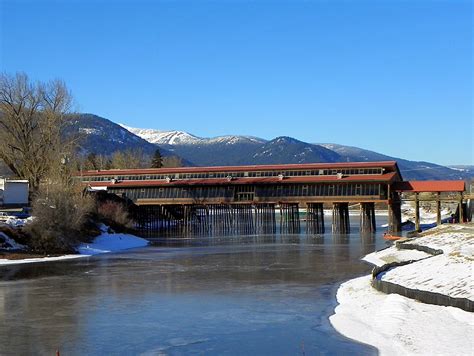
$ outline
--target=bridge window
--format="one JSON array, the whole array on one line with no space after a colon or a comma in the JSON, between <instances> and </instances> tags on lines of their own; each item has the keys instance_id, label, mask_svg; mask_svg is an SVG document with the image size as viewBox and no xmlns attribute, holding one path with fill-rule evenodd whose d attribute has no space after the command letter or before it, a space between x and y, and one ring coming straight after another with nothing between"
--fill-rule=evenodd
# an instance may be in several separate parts
<instances>
[{"instance_id":1,"label":"bridge window","mask_svg":"<svg viewBox=\"0 0 474 356\"><path fill-rule=\"evenodd\" d=\"M328 188L328 196L332 196L335 195L335 186L333 185L329 185Z\"/></svg>"},{"instance_id":2,"label":"bridge window","mask_svg":"<svg viewBox=\"0 0 474 356\"><path fill-rule=\"evenodd\" d=\"M300 195L304 196L308 196L308 185L304 185L303 187L302 185L302 194Z\"/></svg>"}]
</instances>

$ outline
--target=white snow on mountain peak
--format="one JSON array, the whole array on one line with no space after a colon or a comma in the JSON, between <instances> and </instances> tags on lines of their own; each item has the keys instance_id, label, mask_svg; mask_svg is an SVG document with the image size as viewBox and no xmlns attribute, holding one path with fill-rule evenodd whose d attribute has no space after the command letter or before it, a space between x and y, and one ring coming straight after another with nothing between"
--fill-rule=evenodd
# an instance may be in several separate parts
<instances>
[{"instance_id":1,"label":"white snow on mountain peak","mask_svg":"<svg viewBox=\"0 0 474 356\"><path fill-rule=\"evenodd\" d=\"M153 144L191 144L198 143L201 139L197 137L182 131L172 130L174 131L164 131L153 129L148 129L134 128L121 124L120 125L127 130Z\"/></svg>"},{"instance_id":2,"label":"white snow on mountain peak","mask_svg":"<svg viewBox=\"0 0 474 356\"><path fill-rule=\"evenodd\" d=\"M178 131L174 130L170 131L165 131L153 129L148 129L134 128L121 124L120 124L123 128L153 144L172 145L193 145L218 144L222 144L231 145L241 143L265 143L266 141L257 137L247 136L237 136L233 135L221 136L210 138L204 138L198 137L183 131Z\"/></svg>"}]
</instances>

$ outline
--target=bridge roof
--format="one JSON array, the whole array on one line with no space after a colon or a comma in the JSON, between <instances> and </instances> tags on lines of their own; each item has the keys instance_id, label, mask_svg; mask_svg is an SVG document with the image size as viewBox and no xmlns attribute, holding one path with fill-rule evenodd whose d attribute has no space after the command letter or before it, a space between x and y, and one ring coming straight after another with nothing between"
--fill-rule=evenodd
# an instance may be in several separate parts
<instances>
[{"instance_id":1,"label":"bridge roof","mask_svg":"<svg viewBox=\"0 0 474 356\"><path fill-rule=\"evenodd\" d=\"M395 182L392 187L395 191L406 192L412 192L416 193L421 192L463 192L465 189L465 182L461 180L446 180L444 181L409 181Z\"/></svg>"},{"instance_id":2,"label":"bridge roof","mask_svg":"<svg viewBox=\"0 0 474 356\"><path fill-rule=\"evenodd\" d=\"M84 176L117 175L150 174L195 173L202 172L227 172L231 171L235 172L277 170L302 170L325 169L354 168L390 168L398 172L397 161L380 161L378 162L355 162L319 163L297 164L260 165L230 166L191 167L160 168L138 169L120 169L84 171L77 174Z\"/></svg>"},{"instance_id":3,"label":"bridge roof","mask_svg":"<svg viewBox=\"0 0 474 356\"><path fill-rule=\"evenodd\" d=\"M329 183L352 182L392 182L396 176L395 172L390 173L374 175L360 175L346 176L338 179L337 176L317 176L307 177L303 176L291 177L285 177L282 181L277 177L256 177L234 178L230 181L225 178L187 179L179 179L168 182L165 180L154 180L136 181L132 180L113 183L111 182L90 182L90 186L95 187L134 187L167 186L215 185L228 185L251 184L281 184L298 183L302 184L307 183Z\"/></svg>"}]
</instances>

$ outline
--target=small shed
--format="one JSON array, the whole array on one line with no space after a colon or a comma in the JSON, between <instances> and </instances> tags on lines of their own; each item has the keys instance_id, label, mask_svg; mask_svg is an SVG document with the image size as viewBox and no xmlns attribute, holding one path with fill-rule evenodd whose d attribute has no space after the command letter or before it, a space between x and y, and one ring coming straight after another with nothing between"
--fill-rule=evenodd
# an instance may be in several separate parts
<instances>
[{"instance_id":1,"label":"small shed","mask_svg":"<svg viewBox=\"0 0 474 356\"><path fill-rule=\"evenodd\" d=\"M3 178L0 177L0 206L28 206L29 190L29 185L28 180L24 180Z\"/></svg>"}]
</instances>

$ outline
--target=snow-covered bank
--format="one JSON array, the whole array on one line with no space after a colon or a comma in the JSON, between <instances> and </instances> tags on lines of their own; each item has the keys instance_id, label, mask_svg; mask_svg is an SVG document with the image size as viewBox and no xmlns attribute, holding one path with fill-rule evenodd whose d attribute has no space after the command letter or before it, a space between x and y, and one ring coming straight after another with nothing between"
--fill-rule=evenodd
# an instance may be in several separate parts
<instances>
[{"instance_id":1,"label":"snow-covered bank","mask_svg":"<svg viewBox=\"0 0 474 356\"><path fill-rule=\"evenodd\" d=\"M0 259L0 266L5 265L11 265L22 264L31 263L46 262L50 262L66 260L74 259L78 258L85 257L85 256L77 254L68 254L70 255L54 256L50 256L34 258L16 259Z\"/></svg>"},{"instance_id":2,"label":"snow-covered bank","mask_svg":"<svg viewBox=\"0 0 474 356\"><path fill-rule=\"evenodd\" d=\"M446 225L442 226L426 232L426 235L409 241L404 243L406 245L416 245L443 250L443 254L402 266L388 270L383 276L382 280L404 286L411 289L439 293L454 298L466 298L470 300L474 300L474 280L473 276L474 246L474 225L470 226L456 225L452 226Z\"/></svg>"},{"instance_id":3,"label":"snow-covered bank","mask_svg":"<svg viewBox=\"0 0 474 356\"><path fill-rule=\"evenodd\" d=\"M347 282L341 285L337 293L338 306L330 320L333 326L340 332L346 336L377 347L382 354L393 355L403 354L444 355L472 354L474 347L473 341L474 329L474 313L457 308L427 304L395 294L384 294L371 287L371 276L365 276ZM408 264L389 269L376 278L422 293L436 293L455 298L474 299L474 281L473 277L474 245L474 224L451 225L446 224L425 232L422 236L403 243L443 251L441 255L432 256L422 251L399 249L392 247L367 255L364 260L378 266L393 262L414 261Z\"/></svg>"},{"instance_id":4,"label":"snow-covered bank","mask_svg":"<svg viewBox=\"0 0 474 356\"><path fill-rule=\"evenodd\" d=\"M147 246L150 243L146 240L136 236L128 234L117 234L105 232L95 238L93 242L88 244L82 244L77 248L78 254L73 254L51 257L51 256L35 258L15 259L0 259L0 265L9 265L40 262L49 262L73 259L104 253L117 252L129 249Z\"/></svg>"},{"instance_id":5,"label":"snow-covered bank","mask_svg":"<svg viewBox=\"0 0 474 356\"><path fill-rule=\"evenodd\" d=\"M395 294L385 294L377 291L371 287L370 276L364 276L347 282L341 285L337 293L337 300L339 304L335 310L335 314L330 317L330 321L334 328L344 335L355 340L375 346L380 351L381 355L465 355L472 354L474 347L473 335L474 325L474 314L454 307L445 307L421 303L417 301Z\"/></svg>"}]
</instances>

